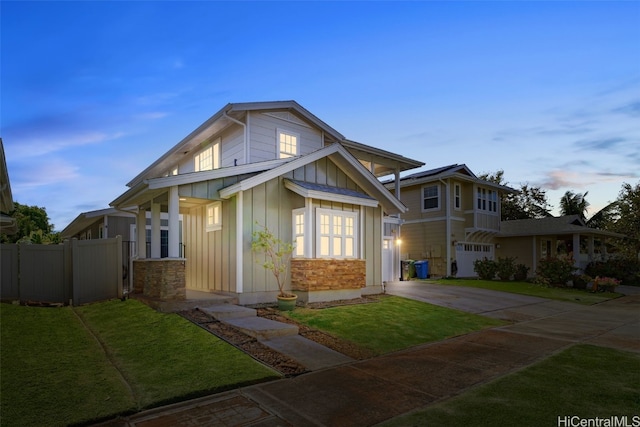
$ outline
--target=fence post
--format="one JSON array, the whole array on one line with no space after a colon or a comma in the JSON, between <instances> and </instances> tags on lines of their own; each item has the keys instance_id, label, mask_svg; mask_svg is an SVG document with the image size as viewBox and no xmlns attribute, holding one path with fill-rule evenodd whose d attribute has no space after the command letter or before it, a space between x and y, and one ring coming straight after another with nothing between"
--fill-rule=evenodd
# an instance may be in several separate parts
<instances>
[{"instance_id":1,"label":"fence post","mask_svg":"<svg viewBox=\"0 0 640 427\"><path fill-rule=\"evenodd\" d=\"M73 305L73 274L72 270L73 266L73 258L72 243L69 239L65 239L63 243L63 264L63 276L64 288L63 293L65 302L68 302L69 305ZM78 240L74 238L73 240Z\"/></svg>"},{"instance_id":2,"label":"fence post","mask_svg":"<svg viewBox=\"0 0 640 427\"><path fill-rule=\"evenodd\" d=\"M118 298L122 299L123 295L123 287L124 273L122 239L122 235L118 235L115 237L116 243L117 253L116 260L117 258L118 278L118 285L117 292Z\"/></svg>"}]
</instances>

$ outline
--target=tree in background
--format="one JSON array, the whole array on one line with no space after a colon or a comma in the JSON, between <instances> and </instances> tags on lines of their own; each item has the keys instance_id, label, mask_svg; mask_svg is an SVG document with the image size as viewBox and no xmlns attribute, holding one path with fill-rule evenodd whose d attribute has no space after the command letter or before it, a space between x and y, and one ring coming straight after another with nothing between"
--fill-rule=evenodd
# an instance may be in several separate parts
<instances>
[{"instance_id":1,"label":"tree in background","mask_svg":"<svg viewBox=\"0 0 640 427\"><path fill-rule=\"evenodd\" d=\"M582 220L586 220L586 213L587 209L590 204L586 201L585 197L587 196L588 192L583 193L585 194L577 193L577 194L569 190L562 197L560 201L560 211L561 215L579 215Z\"/></svg>"},{"instance_id":2,"label":"tree in background","mask_svg":"<svg viewBox=\"0 0 640 427\"><path fill-rule=\"evenodd\" d=\"M513 194L503 194L501 197L501 216L502 220L532 219L548 217L552 215L550 214L551 206L547 203L546 191L539 187L531 186L527 183L521 185L519 191ZM508 183L504 179L504 170L498 170L495 174L483 173L479 178L499 185L508 186Z\"/></svg>"},{"instance_id":3,"label":"tree in background","mask_svg":"<svg viewBox=\"0 0 640 427\"><path fill-rule=\"evenodd\" d=\"M40 244L57 243L61 241L59 233L53 232L54 225L50 223L50 220L44 207L22 205L22 204L15 202L13 211L8 214L16 220L18 231L15 235L10 235L0 234L0 242L5 243L15 243L19 241L27 241Z\"/></svg>"},{"instance_id":4,"label":"tree in background","mask_svg":"<svg viewBox=\"0 0 640 427\"><path fill-rule=\"evenodd\" d=\"M637 259L640 252L640 181L634 185L624 182L613 208L608 222L605 229L626 235L628 237L622 241L619 248L621 253L630 258Z\"/></svg>"}]
</instances>

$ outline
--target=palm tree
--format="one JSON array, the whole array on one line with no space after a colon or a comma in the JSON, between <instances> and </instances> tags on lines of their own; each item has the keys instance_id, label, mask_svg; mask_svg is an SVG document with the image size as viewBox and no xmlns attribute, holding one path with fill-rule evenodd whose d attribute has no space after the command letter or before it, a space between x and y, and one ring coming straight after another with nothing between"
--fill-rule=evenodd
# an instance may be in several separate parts
<instances>
[{"instance_id":1,"label":"palm tree","mask_svg":"<svg viewBox=\"0 0 640 427\"><path fill-rule=\"evenodd\" d=\"M582 220L586 220L586 211L589 205L585 198L588 192L583 193L585 194L577 193L577 194L569 190L564 195L561 199L560 204L560 213L563 215L579 215Z\"/></svg>"}]
</instances>

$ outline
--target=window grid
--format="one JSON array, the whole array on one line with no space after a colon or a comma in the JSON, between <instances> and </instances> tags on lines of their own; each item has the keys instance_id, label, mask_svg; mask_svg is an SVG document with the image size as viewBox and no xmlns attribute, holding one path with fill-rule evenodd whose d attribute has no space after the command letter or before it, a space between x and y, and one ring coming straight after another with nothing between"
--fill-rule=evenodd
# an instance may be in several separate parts
<instances>
[{"instance_id":1,"label":"window grid","mask_svg":"<svg viewBox=\"0 0 640 427\"><path fill-rule=\"evenodd\" d=\"M290 133L283 131L278 131L279 149L279 158L285 158L294 157L298 155L298 142L299 138L297 134Z\"/></svg>"},{"instance_id":2,"label":"window grid","mask_svg":"<svg viewBox=\"0 0 640 427\"><path fill-rule=\"evenodd\" d=\"M429 186L423 187L423 210L430 210L439 208L439 189L438 185Z\"/></svg>"},{"instance_id":3,"label":"window grid","mask_svg":"<svg viewBox=\"0 0 640 427\"><path fill-rule=\"evenodd\" d=\"M356 243L356 214L351 212L334 211L336 212L320 212L318 216L318 221L317 225L318 231L318 235L317 252L319 257L350 258L354 258L357 256Z\"/></svg>"}]
</instances>

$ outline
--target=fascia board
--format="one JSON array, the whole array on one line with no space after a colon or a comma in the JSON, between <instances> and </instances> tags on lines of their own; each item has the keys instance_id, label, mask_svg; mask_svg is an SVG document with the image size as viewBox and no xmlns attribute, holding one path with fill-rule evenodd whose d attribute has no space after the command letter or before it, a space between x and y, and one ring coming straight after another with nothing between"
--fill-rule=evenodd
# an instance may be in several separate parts
<instances>
[{"instance_id":1,"label":"fascia board","mask_svg":"<svg viewBox=\"0 0 640 427\"><path fill-rule=\"evenodd\" d=\"M474 177L469 176L457 172L453 173L447 173L439 174L407 181L400 181L400 188L402 188L430 183L452 178L459 180L481 185L487 187L495 188L507 193L517 193L518 190L505 186L493 183ZM395 180L384 184L385 188L390 189L395 189Z\"/></svg>"},{"instance_id":2,"label":"fascia board","mask_svg":"<svg viewBox=\"0 0 640 427\"><path fill-rule=\"evenodd\" d=\"M189 184L217 179L251 173L261 172L266 170L273 169L291 160L280 160L275 160L230 167L216 169L179 175L175 175L166 177L149 179L145 181L149 186L149 189L156 189L167 188L172 186Z\"/></svg>"},{"instance_id":3,"label":"fascia board","mask_svg":"<svg viewBox=\"0 0 640 427\"><path fill-rule=\"evenodd\" d=\"M360 205L370 207L377 207L379 204L377 200L363 198L316 190L312 190L304 188L288 180L285 183L285 187L303 197L349 204Z\"/></svg>"}]
</instances>

